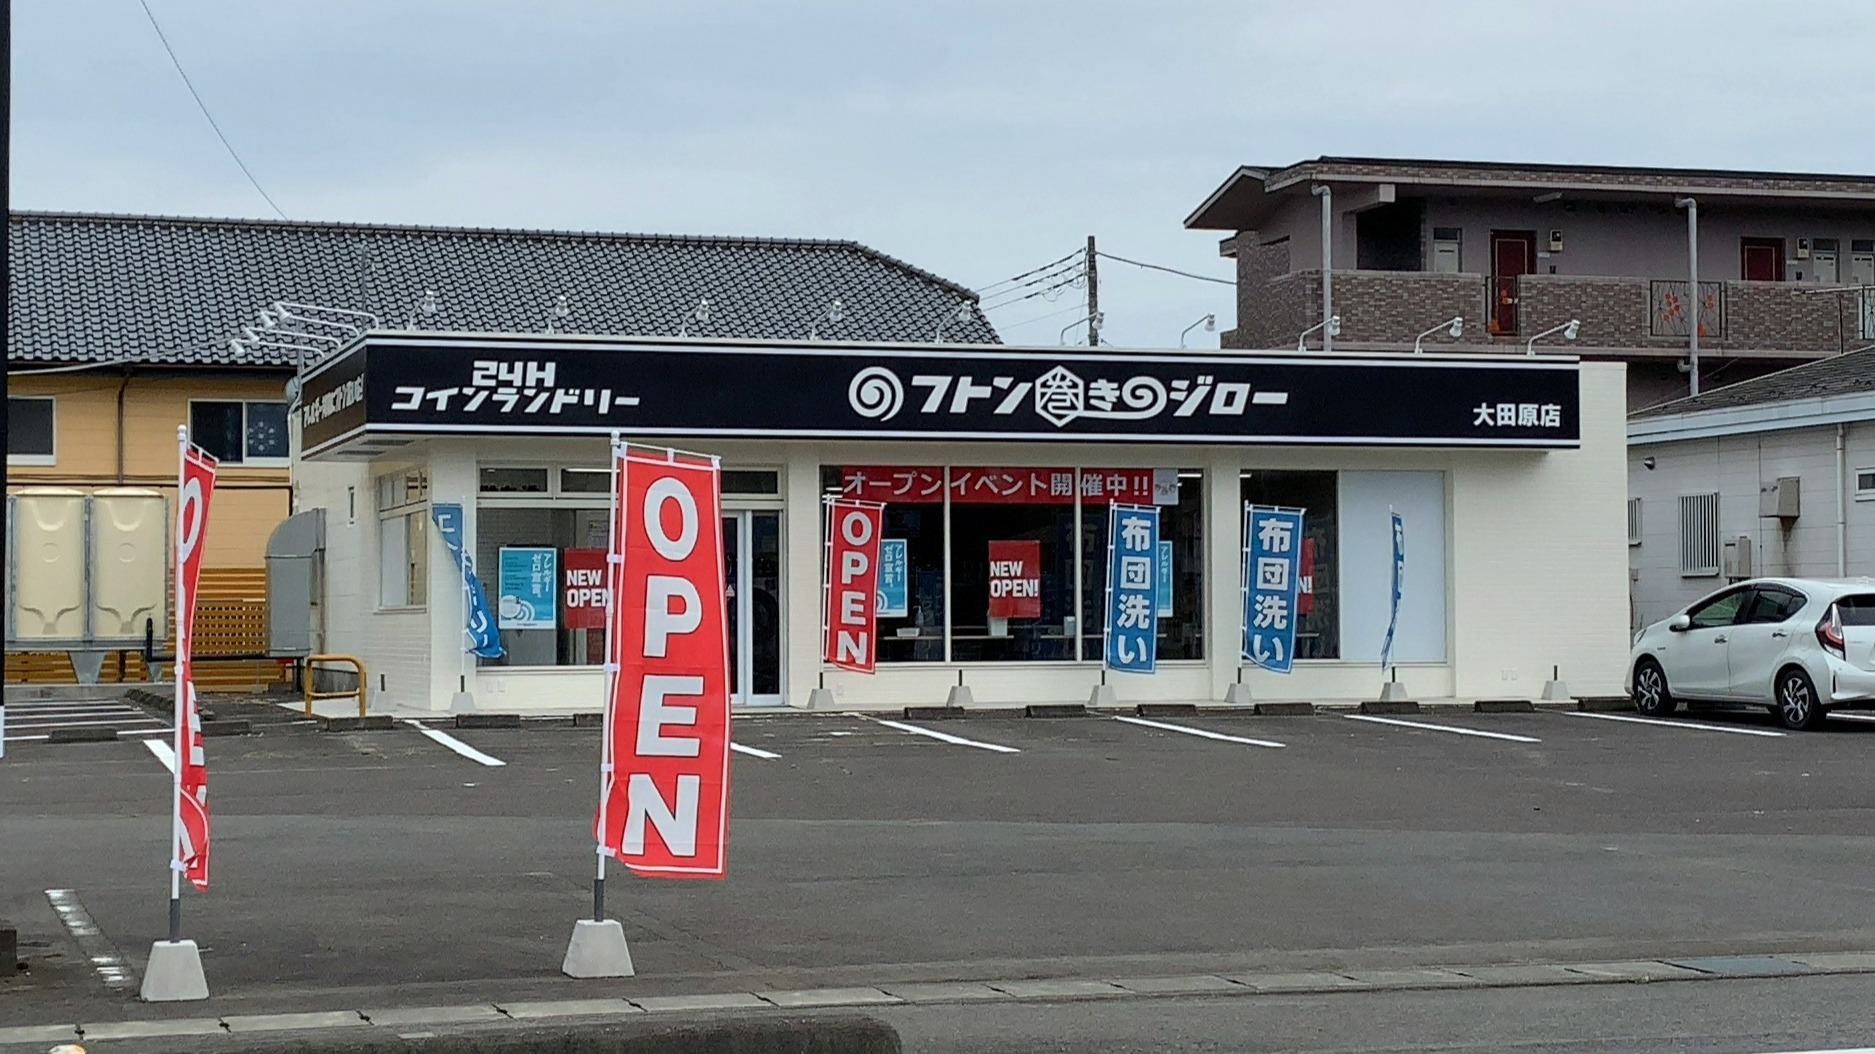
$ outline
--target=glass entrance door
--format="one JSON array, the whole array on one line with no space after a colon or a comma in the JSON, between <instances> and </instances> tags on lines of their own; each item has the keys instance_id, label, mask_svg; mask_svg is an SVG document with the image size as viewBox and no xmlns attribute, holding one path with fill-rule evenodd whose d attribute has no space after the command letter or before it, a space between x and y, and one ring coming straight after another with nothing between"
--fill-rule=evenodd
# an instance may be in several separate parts
<instances>
[{"instance_id":1,"label":"glass entrance door","mask_svg":"<svg viewBox=\"0 0 1875 1054\"><path fill-rule=\"evenodd\" d=\"M730 652L730 689L732 705L782 705L781 684L782 610L779 512L746 510L724 512L722 522L725 563L726 606Z\"/></svg>"}]
</instances>

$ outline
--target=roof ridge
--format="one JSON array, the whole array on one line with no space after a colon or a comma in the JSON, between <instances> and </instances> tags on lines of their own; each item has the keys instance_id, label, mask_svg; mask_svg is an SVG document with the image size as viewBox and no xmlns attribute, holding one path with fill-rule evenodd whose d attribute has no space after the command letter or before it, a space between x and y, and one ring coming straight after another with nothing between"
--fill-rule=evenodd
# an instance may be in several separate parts
<instances>
[{"instance_id":1,"label":"roof ridge","mask_svg":"<svg viewBox=\"0 0 1875 1054\"><path fill-rule=\"evenodd\" d=\"M1584 164L1532 161L1468 160L1424 158L1324 155L1297 161L1272 171L1285 172L1310 166L1348 165L1438 167L1478 170L1506 169L1551 172L1580 172L1681 177L1715 177L1812 181L1840 181L1875 183L1875 173L1861 174L1663 166Z\"/></svg>"},{"instance_id":2,"label":"roof ridge","mask_svg":"<svg viewBox=\"0 0 1875 1054\"><path fill-rule=\"evenodd\" d=\"M877 256L915 271L919 270L852 239L821 239L743 235L711 235L540 228L381 223L365 221L285 220L280 219L16 209L10 213L10 221L81 221L99 223L145 224L184 226L355 231L390 233L519 236L572 239L602 239L651 243L726 245L774 245L795 247L853 249Z\"/></svg>"}]
</instances>

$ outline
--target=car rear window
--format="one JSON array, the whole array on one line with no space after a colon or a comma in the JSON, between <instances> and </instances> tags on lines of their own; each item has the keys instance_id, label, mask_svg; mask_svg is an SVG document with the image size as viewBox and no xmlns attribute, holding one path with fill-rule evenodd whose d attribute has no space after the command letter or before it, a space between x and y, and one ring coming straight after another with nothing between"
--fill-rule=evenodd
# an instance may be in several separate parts
<instances>
[{"instance_id":1,"label":"car rear window","mask_svg":"<svg viewBox=\"0 0 1875 1054\"><path fill-rule=\"evenodd\" d=\"M1846 626L1875 626L1875 594L1846 595L1837 599L1836 604L1842 624Z\"/></svg>"}]
</instances>

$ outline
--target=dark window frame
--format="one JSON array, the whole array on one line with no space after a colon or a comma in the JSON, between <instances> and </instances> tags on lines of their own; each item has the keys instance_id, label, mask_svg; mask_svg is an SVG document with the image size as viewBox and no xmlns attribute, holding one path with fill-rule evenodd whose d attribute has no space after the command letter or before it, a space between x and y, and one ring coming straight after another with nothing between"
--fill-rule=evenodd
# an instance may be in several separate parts
<instances>
[{"instance_id":1,"label":"dark window frame","mask_svg":"<svg viewBox=\"0 0 1875 1054\"><path fill-rule=\"evenodd\" d=\"M8 460L10 464L35 465L51 465L56 463L57 451L57 397L48 395L8 395ZM15 410L15 403L46 403L49 412L46 419L45 450L14 450L15 431L13 426L21 417Z\"/></svg>"}]
</instances>

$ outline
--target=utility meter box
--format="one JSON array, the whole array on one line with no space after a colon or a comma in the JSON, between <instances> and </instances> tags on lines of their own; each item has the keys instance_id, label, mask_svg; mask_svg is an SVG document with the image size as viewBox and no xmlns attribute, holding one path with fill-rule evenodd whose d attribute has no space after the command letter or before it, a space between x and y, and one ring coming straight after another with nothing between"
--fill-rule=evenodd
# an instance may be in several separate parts
<instances>
[{"instance_id":1,"label":"utility meter box","mask_svg":"<svg viewBox=\"0 0 1875 1054\"><path fill-rule=\"evenodd\" d=\"M1800 477L1779 477L1773 481L1761 484L1760 495L1760 518L1797 519L1800 515Z\"/></svg>"},{"instance_id":2,"label":"utility meter box","mask_svg":"<svg viewBox=\"0 0 1875 1054\"><path fill-rule=\"evenodd\" d=\"M1723 543L1721 568L1723 577L1732 580L1750 579L1754 574L1753 568L1752 539L1748 536L1740 536Z\"/></svg>"}]
</instances>

